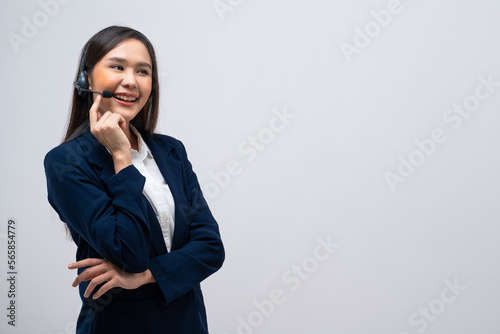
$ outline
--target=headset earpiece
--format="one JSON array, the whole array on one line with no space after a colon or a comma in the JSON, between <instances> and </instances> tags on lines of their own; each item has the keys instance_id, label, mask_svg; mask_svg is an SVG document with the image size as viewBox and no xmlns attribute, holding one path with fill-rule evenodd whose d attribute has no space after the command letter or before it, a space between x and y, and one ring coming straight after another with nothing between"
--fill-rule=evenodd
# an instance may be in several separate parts
<instances>
[{"instance_id":1,"label":"headset earpiece","mask_svg":"<svg viewBox=\"0 0 500 334\"><path fill-rule=\"evenodd\" d=\"M80 66L80 72L79 72L77 80L73 82L73 86L77 89L78 95L83 96L85 92L86 93L93 93L100 94L105 98L111 98L114 94L110 91L103 91L101 92L89 90L89 83L87 73L86 75L85 70L86 56L87 50L85 50L83 54L82 59Z\"/></svg>"},{"instance_id":2,"label":"headset earpiece","mask_svg":"<svg viewBox=\"0 0 500 334\"><path fill-rule=\"evenodd\" d=\"M82 91L82 89L87 90L88 90L89 86L88 77L86 73L85 72L85 66L87 49L86 51L85 49L80 66L80 71L78 76L77 81L75 81L73 85L77 90L79 95L82 96L85 92L86 91Z\"/></svg>"}]
</instances>

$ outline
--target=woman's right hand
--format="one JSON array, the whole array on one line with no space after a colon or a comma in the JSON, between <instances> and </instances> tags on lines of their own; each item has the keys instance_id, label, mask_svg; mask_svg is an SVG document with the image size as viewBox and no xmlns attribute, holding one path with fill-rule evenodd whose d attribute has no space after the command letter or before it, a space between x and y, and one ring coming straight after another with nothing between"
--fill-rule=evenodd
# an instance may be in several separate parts
<instances>
[{"instance_id":1,"label":"woman's right hand","mask_svg":"<svg viewBox=\"0 0 500 334\"><path fill-rule=\"evenodd\" d=\"M101 116L98 111L102 96L97 94L97 96L89 112L90 128L92 133L98 140L102 144L109 149L112 154L119 153L130 152L131 146L129 141L124 132L126 126L126 122L122 115L108 111L107 111Z\"/></svg>"},{"instance_id":2,"label":"woman's right hand","mask_svg":"<svg viewBox=\"0 0 500 334\"><path fill-rule=\"evenodd\" d=\"M125 134L125 128L128 126L126 121L122 115L108 111L107 111L101 116L98 111L102 96L97 94L97 95L92 106L89 111L90 130L97 140L108 149L113 157L116 173L128 165L132 164L131 155L131 145L129 140Z\"/></svg>"}]
</instances>

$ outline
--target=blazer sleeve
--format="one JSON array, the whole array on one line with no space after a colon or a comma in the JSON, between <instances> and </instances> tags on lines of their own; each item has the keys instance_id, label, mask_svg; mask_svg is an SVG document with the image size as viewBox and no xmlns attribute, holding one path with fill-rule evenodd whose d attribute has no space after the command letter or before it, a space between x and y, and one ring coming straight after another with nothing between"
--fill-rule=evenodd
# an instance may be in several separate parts
<instances>
[{"instance_id":1,"label":"blazer sleeve","mask_svg":"<svg viewBox=\"0 0 500 334\"><path fill-rule=\"evenodd\" d=\"M187 213L188 233L186 242L181 248L175 249L168 253L151 258L149 267L163 294L165 305L191 290L207 277L218 270L222 266L225 256L218 225L211 212L203 195L197 178L188 159L184 145L179 140L178 142L188 188L187 192L188 204Z\"/></svg>"},{"instance_id":2,"label":"blazer sleeve","mask_svg":"<svg viewBox=\"0 0 500 334\"><path fill-rule=\"evenodd\" d=\"M49 152L44 159L44 165L47 183L48 199L62 221L67 223L71 231L83 239L96 251L102 256L129 272L136 273L145 271L149 267L150 233L147 217L147 199L142 195L145 179L133 165L128 166L106 180L102 181L91 167L83 155L76 159L68 159L68 153L59 146Z\"/></svg>"}]
</instances>

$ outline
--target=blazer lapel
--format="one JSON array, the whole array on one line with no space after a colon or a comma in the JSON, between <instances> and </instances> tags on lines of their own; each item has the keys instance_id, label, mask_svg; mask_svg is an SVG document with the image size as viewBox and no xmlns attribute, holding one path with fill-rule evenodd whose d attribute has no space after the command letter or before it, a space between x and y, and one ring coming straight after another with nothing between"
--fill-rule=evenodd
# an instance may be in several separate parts
<instances>
[{"instance_id":1,"label":"blazer lapel","mask_svg":"<svg viewBox=\"0 0 500 334\"><path fill-rule=\"evenodd\" d=\"M172 155L173 145L156 134L152 136L140 130L142 137L150 149L157 164L164 178L168 185L174 199L175 205L175 226L172 244L172 250L180 248L184 243L184 239L186 235L187 225L186 227L187 201L183 186L183 174L184 172L182 163Z\"/></svg>"}]
</instances>

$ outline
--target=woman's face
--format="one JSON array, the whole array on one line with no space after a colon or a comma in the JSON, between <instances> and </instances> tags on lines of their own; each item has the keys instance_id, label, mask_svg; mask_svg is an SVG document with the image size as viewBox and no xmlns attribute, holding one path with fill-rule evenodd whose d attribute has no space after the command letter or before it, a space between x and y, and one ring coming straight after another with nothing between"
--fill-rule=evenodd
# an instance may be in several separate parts
<instances>
[{"instance_id":1,"label":"woman's face","mask_svg":"<svg viewBox=\"0 0 500 334\"><path fill-rule=\"evenodd\" d=\"M128 123L140 112L146 103L151 93L152 87L152 62L148 52L144 44L136 39L128 39L119 44L105 55L95 66L89 78L89 89L97 91L103 91L105 90L113 92L113 98L102 98L98 111L102 114L108 111L122 115Z\"/></svg>"}]
</instances>

